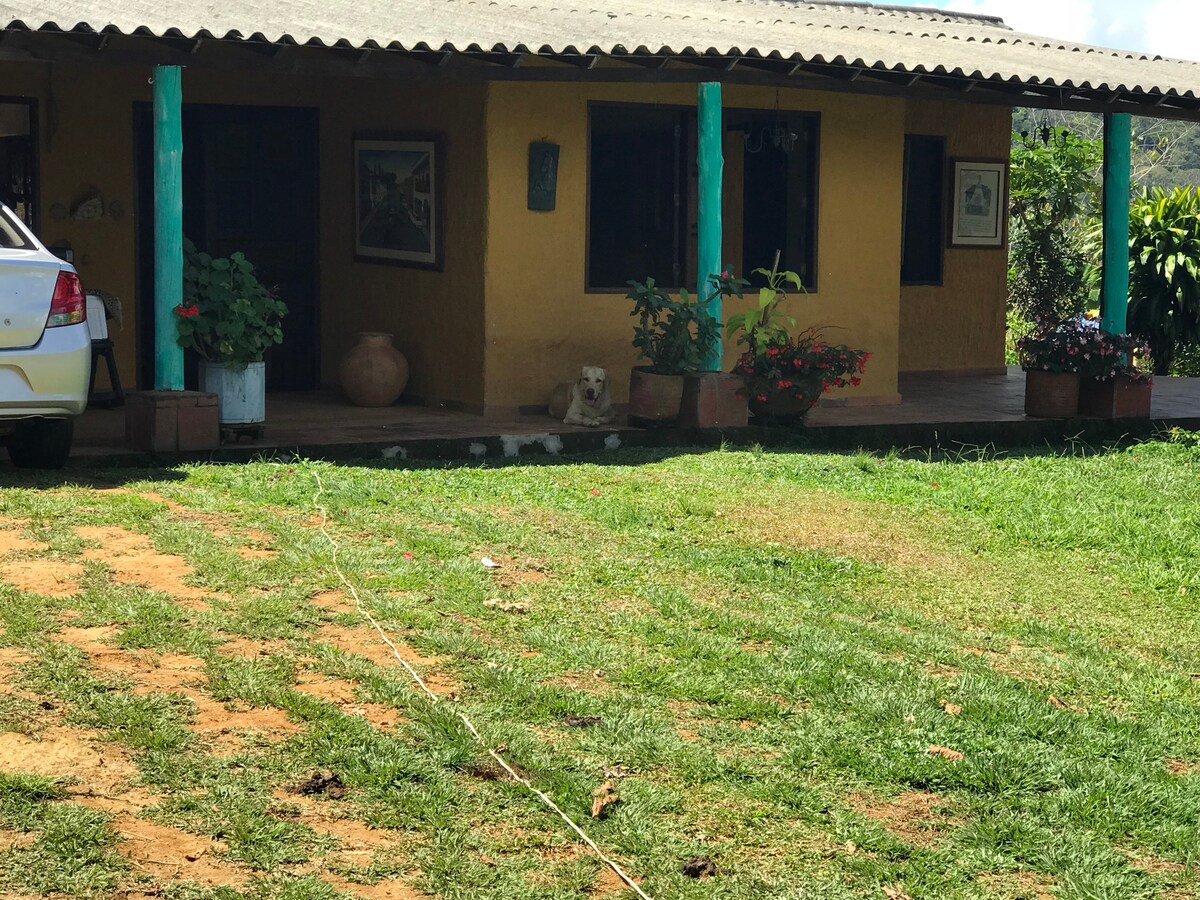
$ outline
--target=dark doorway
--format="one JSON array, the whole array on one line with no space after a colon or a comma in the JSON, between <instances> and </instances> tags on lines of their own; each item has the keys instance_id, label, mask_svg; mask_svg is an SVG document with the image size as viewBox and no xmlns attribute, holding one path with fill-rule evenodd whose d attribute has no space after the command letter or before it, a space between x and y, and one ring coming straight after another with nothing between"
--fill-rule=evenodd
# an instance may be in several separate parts
<instances>
[{"instance_id":1,"label":"dark doorway","mask_svg":"<svg viewBox=\"0 0 1200 900\"><path fill-rule=\"evenodd\" d=\"M290 310L283 323L284 342L267 353L267 386L270 391L312 390L319 384L318 233L318 117L315 109L299 108L185 105L183 112L183 160L184 232L200 249L218 257L242 250L266 285L275 288ZM138 380L141 387L153 387L154 345L153 293L154 273L153 186L153 147L151 109L141 105L135 115L138 194ZM186 359L185 380L189 389L196 386L196 360Z\"/></svg>"}]
</instances>

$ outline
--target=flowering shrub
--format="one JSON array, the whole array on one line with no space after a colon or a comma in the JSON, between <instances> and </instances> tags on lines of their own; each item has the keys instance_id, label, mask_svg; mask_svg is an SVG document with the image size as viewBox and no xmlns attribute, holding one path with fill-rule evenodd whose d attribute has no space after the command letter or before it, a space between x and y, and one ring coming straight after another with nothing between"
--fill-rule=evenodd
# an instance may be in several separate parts
<instances>
[{"instance_id":1,"label":"flowering shrub","mask_svg":"<svg viewBox=\"0 0 1200 900\"><path fill-rule=\"evenodd\" d=\"M203 359L237 367L261 360L268 347L282 342L283 336L280 321L287 311L286 305L275 297L258 279L250 262L239 251L226 258L214 258L198 251L190 241L185 240L183 302L174 308L180 346L194 349Z\"/></svg>"},{"instance_id":2,"label":"flowering shrub","mask_svg":"<svg viewBox=\"0 0 1200 900\"><path fill-rule=\"evenodd\" d=\"M1023 369L1056 372L1077 372L1086 377L1105 379L1121 374L1142 382L1150 377L1137 365L1137 360L1148 357L1148 350L1143 342L1128 334L1115 334L1102 329L1096 319L1083 315L1078 315L1054 324L1040 328L1019 340L1017 344L1018 358Z\"/></svg>"},{"instance_id":3,"label":"flowering shrub","mask_svg":"<svg viewBox=\"0 0 1200 900\"><path fill-rule=\"evenodd\" d=\"M752 403L764 404L774 395L790 396L801 402L803 409L811 408L823 394L836 387L857 386L871 354L866 351L828 343L816 328L810 328L795 337L789 337L770 343L758 353L748 351L740 357L733 371L746 379L746 391Z\"/></svg>"}]
</instances>

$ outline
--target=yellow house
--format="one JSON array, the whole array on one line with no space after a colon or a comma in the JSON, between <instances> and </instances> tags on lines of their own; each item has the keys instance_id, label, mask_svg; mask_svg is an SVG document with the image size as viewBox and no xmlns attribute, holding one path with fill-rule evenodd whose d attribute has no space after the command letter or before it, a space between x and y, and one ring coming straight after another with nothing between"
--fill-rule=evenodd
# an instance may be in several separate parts
<instances>
[{"instance_id":1,"label":"yellow house","mask_svg":"<svg viewBox=\"0 0 1200 900\"><path fill-rule=\"evenodd\" d=\"M211 7L173 0L147 8L122 1L16 2L0 38L0 195L75 263L85 283L122 298L122 323L112 328L125 386L153 387L155 363L153 74L161 65L182 70L184 231L214 255L242 249L290 306L283 343L268 358L269 389L305 391L335 384L339 359L361 331L390 331L411 365L409 400L487 415L543 412L551 388L588 364L608 367L619 402L635 359L625 282L653 275L663 284L696 287L696 84L723 85L723 257L739 274L780 261L803 275L808 292L789 301L797 320L874 354L861 385L844 393L846 403L896 404L901 372L1003 372L1005 277L1004 192L1013 105L1200 118L1196 65L1074 45L1012 32L998 18L860 3L747 0L609 0L579 7L522 0L362 0L292 8Z\"/></svg>"}]
</instances>

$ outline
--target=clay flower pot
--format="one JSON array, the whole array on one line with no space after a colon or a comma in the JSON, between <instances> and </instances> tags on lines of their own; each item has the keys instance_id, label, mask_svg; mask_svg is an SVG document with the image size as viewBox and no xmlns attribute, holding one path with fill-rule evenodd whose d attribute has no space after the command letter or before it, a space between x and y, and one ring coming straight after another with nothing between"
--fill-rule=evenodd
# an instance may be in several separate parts
<instances>
[{"instance_id":1,"label":"clay flower pot","mask_svg":"<svg viewBox=\"0 0 1200 900\"><path fill-rule=\"evenodd\" d=\"M1026 371L1025 400L1025 411L1027 416L1045 418L1067 418L1077 415L1079 411L1080 387L1081 378L1078 372L1052 372L1036 369Z\"/></svg>"},{"instance_id":2,"label":"clay flower pot","mask_svg":"<svg viewBox=\"0 0 1200 900\"><path fill-rule=\"evenodd\" d=\"M1111 378L1105 379L1086 378L1081 382L1079 412L1084 415L1105 418L1148 418L1151 412L1152 380L1137 380L1125 374L1118 374Z\"/></svg>"},{"instance_id":3,"label":"clay flower pot","mask_svg":"<svg viewBox=\"0 0 1200 900\"><path fill-rule=\"evenodd\" d=\"M641 425L674 425L679 418L684 382L684 375L666 375L655 373L648 367L634 367L631 372L628 413L631 423Z\"/></svg>"},{"instance_id":4,"label":"clay flower pot","mask_svg":"<svg viewBox=\"0 0 1200 900\"><path fill-rule=\"evenodd\" d=\"M339 368L339 382L350 403L365 407L381 407L391 405L400 397L408 382L409 368L406 358L392 345L392 335L387 333L365 332L359 334L359 340L342 358Z\"/></svg>"}]
</instances>

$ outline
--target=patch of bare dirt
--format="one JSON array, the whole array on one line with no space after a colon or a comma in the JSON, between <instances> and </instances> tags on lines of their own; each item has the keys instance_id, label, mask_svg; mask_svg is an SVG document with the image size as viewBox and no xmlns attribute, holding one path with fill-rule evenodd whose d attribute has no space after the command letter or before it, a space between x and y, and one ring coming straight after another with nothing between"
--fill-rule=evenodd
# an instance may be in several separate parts
<instances>
[{"instance_id":1,"label":"patch of bare dirt","mask_svg":"<svg viewBox=\"0 0 1200 900\"><path fill-rule=\"evenodd\" d=\"M367 627L347 627L334 624L324 624L313 633L316 640L349 654L362 657L381 667L397 670L403 669L390 647L382 640L374 629ZM451 694L461 689L456 680L436 671L436 667L445 662L445 657L425 657L392 636L392 641L403 660L416 670L431 691L437 694Z\"/></svg>"},{"instance_id":2,"label":"patch of bare dirt","mask_svg":"<svg viewBox=\"0 0 1200 900\"><path fill-rule=\"evenodd\" d=\"M49 557L8 561L0 565L0 578L23 591L54 597L72 597L80 591L79 580L84 571L84 565Z\"/></svg>"},{"instance_id":3,"label":"patch of bare dirt","mask_svg":"<svg viewBox=\"0 0 1200 900\"><path fill-rule=\"evenodd\" d=\"M1169 773L1174 776L1181 777L1191 775L1200 770L1200 763L1176 758L1167 758L1164 762Z\"/></svg>"},{"instance_id":4,"label":"patch of bare dirt","mask_svg":"<svg viewBox=\"0 0 1200 900\"><path fill-rule=\"evenodd\" d=\"M25 523L17 522L8 519L0 518L0 555L7 555L13 553L37 551L46 551L47 545L28 538L20 534L20 529L24 527Z\"/></svg>"},{"instance_id":5,"label":"patch of bare dirt","mask_svg":"<svg viewBox=\"0 0 1200 900\"><path fill-rule=\"evenodd\" d=\"M1022 870L1010 873L983 873L978 876L978 880L990 895L994 895L1001 900L1054 900L1053 879L1039 873Z\"/></svg>"},{"instance_id":6,"label":"patch of bare dirt","mask_svg":"<svg viewBox=\"0 0 1200 900\"><path fill-rule=\"evenodd\" d=\"M919 791L908 791L890 800L884 800L864 794L851 794L848 799L850 806L858 813L882 826L896 837L908 843L919 846L928 846L934 843L942 831L957 824L957 820L947 812L947 801L935 794Z\"/></svg>"},{"instance_id":7,"label":"patch of bare dirt","mask_svg":"<svg viewBox=\"0 0 1200 900\"><path fill-rule=\"evenodd\" d=\"M97 543L100 547L86 548L83 553L84 559L101 561L112 571L114 580L120 583L136 585L174 596L194 608L206 608L204 601L216 595L211 592L187 583L186 579L194 575L194 568L182 557L157 551L147 536L114 526L78 526L74 530L83 539Z\"/></svg>"},{"instance_id":8,"label":"patch of bare dirt","mask_svg":"<svg viewBox=\"0 0 1200 900\"><path fill-rule=\"evenodd\" d=\"M347 597L342 590L327 590L317 593L309 598L312 604L329 613L349 613L355 611L355 606L351 599Z\"/></svg>"},{"instance_id":9,"label":"patch of bare dirt","mask_svg":"<svg viewBox=\"0 0 1200 900\"><path fill-rule=\"evenodd\" d=\"M340 799L340 792L335 799L322 799L286 788L277 788L272 794L279 803L271 809L276 816L301 823L316 832L334 838L339 845L333 861L346 865L366 867L375 853L395 845L397 834L389 829L377 829L349 816L349 808Z\"/></svg>"},{"instance_id":10,"label":"patch of bare dirt","mask_svg":"<svg viewBox=\"0 0 1200 900\"><path fill-rule=\"evenodd\" d=\"M320 878L336 889L366 900L423 900L426 895L395 879L384 879L373 885L365 885L349 881L342 877L330 874L324 874Z\"/></svg>"},{"instance_id":11,"label":"patch of bare dirt","mask_svg":"<svg viewBox=\"0 0 1200 900\"><path fill-rule=\"evenodd\" d=\"M160 882L180 880L193 881L207 887L224 887L241 888L250 878L249 870L219 858L218 853L224 848L220 843L171 827L157 824L129 815L121 815L114 820L113 826L120 839L118 851L128 859L134 868Z\"/></svg>"},{"instance_id":12,"label":"patch of bare dirt","mask_svg":"<svg viewBox=\"0 0 1200 900\"><path fill-rule=\"evenodd\" d=\"M34 843L36 836L33 832L26 833L0 828L0 852L5 852L10 850L26 848Z\"/></svg>"},{"instance_id":13,"label":"patch of bare dirt","mask_svg":"<svg viewBox=\"0 0 1200 900\"><path fill-rule=\"evenodd\" d=\"M284 711L274 707L253 707L240 702L221 703L200 692L186 692L195 707L189 726L220 755L239 751L249 743L259 741L275 743L301 731L301 726L290 720Z\"/></svg>"},{"instance_id":14,"label":"patch of bare dirt","mask_svg":"<svg viewBox=\"0 0 1200 900\"><path fill-rule=\"evenodd\" d=\"M340 707L355 705L356 697L354 683L348 680L315 672L306 672L299 676L295 685L296 690L329 702Z\"/></svg>"},{"instance_id":15,"label":"patch of bare dirt","mask_svg":"<svg viewBox=\"0 0 1200 900\"><path fill-rule=\"evenodd\" d=\"M279 654L286 654L291 651L284 641L259 639L243 637L231 637L216 647L217 652L226 656L248 658L264 658Z\"/></svg>"},{"instance_id":16,"label":"patch of bare dirt","mask_svg":"<svg viewBox=\"0 0 1200 900\"><path fill-rule=\"evenodd\" d=\"M83 628L73 627L62 628L56 635L59 640L73 645L83 651L94 668L130 679L134 682L132 693L142 695L156 693L191 693L188 689L204 680L204 661L196 657L170 652L164 653L152 650L124 650L112 645L109 640L117 634L116 629L109 625Z\"/></svg>"},{"instance_id":17,"label":"patch of bare dirt","mask_svg":"<svg viewBox=\"0 0 1200 900\"><path fill-rule=\"evenodd\" d=\"M595 879L585 892L591 897L606 897L630 890L629 886L617 874L611 867L604 865L599 871Z\"/></svg>"},{"instance_id":18,"label":"patch of bare dirt","mask_svg":"<svg viewBox=\"0 0 1200 900\"><path fill-rule=\"evenodd\" d=\"M119 745L98 740L94 732L84 729L55 725L31 735L0 731L0 771L11 773L25 773L76 782L64 787L75 802L111 811L140 808L146 804L149 795L135 784L140 774Z\"/></svg>"},{"instance_id":19,"label":"patch of bare dirt","mask_svg":"<svg viewBox=\"0 0 1200 900\"><path fill-rule=\"evenodd\" d=\"M493 582L501 587L510 588L525 584L539 584L548 581L547 566L543 561L531 557L520 558L508 557L488 552L484 552L486 556L499 565L491 570Z\"/></svg>"}]
</instances>

